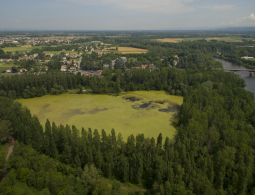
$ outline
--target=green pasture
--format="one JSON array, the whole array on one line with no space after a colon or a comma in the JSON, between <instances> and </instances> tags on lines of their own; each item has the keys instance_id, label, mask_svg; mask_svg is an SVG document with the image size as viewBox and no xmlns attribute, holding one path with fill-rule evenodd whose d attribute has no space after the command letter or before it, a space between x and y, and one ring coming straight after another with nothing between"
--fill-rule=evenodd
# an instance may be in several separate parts
<instances>
[{"instance_id":1,"label":"green pasture","mask_svg":"<svg viewBox=\"0 0 255 195\"><path fill-rule=\"evenodd\" d=\"M78 54L78 51L43 51L43 53L53 53L54 54L59 53L59 54L63 52L66 53L74 53Z\"/></svg>"},{"instance_id":2,"label":"green pasture","mask_svg":"<svg viewBox=\"0 0 255 195\"><path fill-rule=\"evenodd\" d=\"M21 52L25 52L30 51L34 49L40 49L43 47L39 46L34 46L30 47L6 47L1 49L5 51L3 52L15 52L16 51Z\"/></svg>"},{"instance_id":3,"label":"green pasture","mask_svg":"<svg viewBox=\"0 0 255 195\"><path fill-rule=\"evenodd\" d=\"M155 102L151 103L151 105L146 108L133 109L133 107L137 108L141 105L150 101L163 100L181 105L183 101L183 97L168 95L163 91L138 91L134 92L123 93L119 96L87 94L73 94L51 95L47 95L42 97L29 99L19 99L18 101L29 108L32 114L37 115L42 125L44 126L47 118L52 122L54 121L57 125L64 124L74 125L81 130L82 127L86 128L99 129L100 133L103 128L109 134L114 127L116 134L121 133L125 141L129 135L133 134L135 136L140 133L142 133L147 137L157 137L161 132L165 138L167 136L172 139L175 133L175 128L170 124L175 112L160 112L159 109L168 109L169 103L160 104ZM133 102L122 99L128 95L142 98L142 100Z\"/></svg>"},{"instance_id":4,"label":"green pasture","mask_svg":"<svg viewBox=\"0 0 255 195\"><path fill-rule=\"evenodd\" d=\"M0 62L0 73L2 73L2 72L7 70L8 69L9 69L14 66L16 66L12 63L14 62Z\"/></svg>"}]
</instances>

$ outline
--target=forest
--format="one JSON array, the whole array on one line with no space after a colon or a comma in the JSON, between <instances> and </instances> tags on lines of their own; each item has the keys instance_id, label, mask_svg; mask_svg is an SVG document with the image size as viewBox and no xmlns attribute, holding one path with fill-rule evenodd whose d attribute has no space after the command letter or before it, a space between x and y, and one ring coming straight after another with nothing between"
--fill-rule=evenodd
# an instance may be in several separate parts
<instances>
[{"instance_id":1,"label":"forest","mask_svg":"<svg viewBox=\"0 0 255 195\"><path fill-rule=\"evenodd\" d=\"M255 195L255 168L254 156L255 142L253 138L255 134L255 109L254 94L244 89L245 81L238 75L220 70L222 64L213 60L213 56L237 63L250 68L254 67L254 62L241 60L241 56L245 55L254 56L254 47L244 47L252 43L248 41L234 43L199 40L200 41L173 43L162 43L150 40L143 32L131 34L126 37L117 37L95 36L89 39L78 39L76 43L95 40L110 44L148 49L149 52L142 54L124 54L128 60L125 64L120 60L116 66L102 69L102 79L96 75L92 77L85 77L80 74L64 73L59 71L61 64L54 60L49 63L49 71L43 74L25 73L21 75L0 77L0 174L4 174L7 168L8 173L0 184L0 194L17 194L18 186L22 186L23 194L58 195L143 195L236 195ZM64 124L57 126L53 121L47 120L43 127L37 117L14 99L40 97L47 94L56 95L75 89L81 94L83 88L88 89L86 93L116 95L124 91L148 90L164 90L167 94L183 96L183 102L178 113L172 122L177 131L174 139L164 138L160 129L155 129L159 137L145 137L144 134L130 135L126 140L112 128L110 135L103 129L84 128L80 129L76 128L75 123L71 126ZM101 59L93 53L89 56L84 53L81 67L86 70L95 70L113 59L120 58L121 54L110 53L103 55ZM6 149L11 135L15 140L13 151L7 163L3 160L6 155ZM124 191L121 187L122 183L140 187L138 191ZM146 63L152 63L156 65L156 69L131 69ZM151 38L163 38L170 36L162 32L155 35ZM168 67L174 63L176 53L179 57L177 67ZM102 179L108 179L112 181L111 186ZM251 38L255 35L247 33L247 38ZM0 55L7 55L0 50Z\"/></svg>"},{"instance_id":2,"label":"forest","mask_svg":"<svg viewBox=\"0 0 255 195\"><path fill-rule=\"evenodd\" d=\"M221 71L192 69L186 70L181 70L174 68L164 68L160 70L155 70L151 72L147 70L134 70L131 77L120 72L113 75L107 75L97 84L97 75L90 79L80 75L53 73L38 75L28 75L1 78L1 94L7 97L1 97L0 112L1 121L7 121L12 125L6 128L16 141L13 155L8 163L10 171L0 186L1 193L11 192L16 180L24 182L30 187L45 191L50 194L116 194L112 191L106 191L104 185L97 185L84 181L83 177L88 177L90 169L95 169L98 175L118 180L125 183L132 183L146 187L148 194L253 194L255 189L254 182L254 156L253 152L255 145L253 140L255 120L254 109L254 95L244 89L245 84L243 79L237 75ZM146 90L166 90L166 92L184 96L184 102L173 122L177 129L177 133L173 141L168 138L163 140L159 129L155 130L160 134L157 138L145 138L143 134L131 135L125 141L120 134L116 135L114 128L108 136L104 130L90 129L78 129L74 126L64 125L56 126L53 121L46 120L45 127L41 126L37 117L31 115L29 110L11 99L22 97L26 98L25 94L29 94L29 98L40 96L55 90L63 91L82 85L90 85L92 90L96 93L107 93L108 91L101 90L100 82L105 83L107 79L115 85L111 87L117 94L119 90L131 90L127 86L134 86L133 90L145 90L140 85L149 86ZM60 181L56 184L52 186L48 184L49 180ZM52 168L48 167L37 169L47 165L50 160ZM65 166L71 167L66 171ZM51 175L55 170L56 174ZM8 182L9 178L13 182Z\"/></svg>"}]
</instances>

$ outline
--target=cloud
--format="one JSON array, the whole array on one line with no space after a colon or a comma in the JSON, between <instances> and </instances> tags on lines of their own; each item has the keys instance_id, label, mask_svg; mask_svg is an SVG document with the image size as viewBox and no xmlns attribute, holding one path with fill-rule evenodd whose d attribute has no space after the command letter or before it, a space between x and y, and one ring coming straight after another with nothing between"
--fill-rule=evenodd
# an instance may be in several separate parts
<instances>
[{"instance_id":1,"label":"cloud","mask_svg":"<svg viewBox=\"0 0 255 195\"><path fill-rule=\"evenodd\" d=\"M115 7L118 8L140 12L154 13L173 14L189 12L196 10L188 4L192 3L196 0L61 0L61 2L65 1L66 2L85 5L110 5Z\"/></svg>"},{"instance_id":2,"label":"cloud","mask_svg":"<svg viewBox=\"0 0 255 195\"><path fill-rule=\"evenodd\" d=\"M249 25L254 26L255 24L255 16L253 13L248 16L241 18L237 18L237 19L226 24L227 23L222 23L222 25L227 25L242 26L251 26Z\"/></svg>"},{"instance_id":3,"label":"cloud","mask_svg":"<svg viewBox=\"0 0 255 195\"><path fill-rule=\"evenodd\" d=\"M225 4L227 5L220 5L206 6L202 6L202 8L211 9L212 10L221 11L230 9L234 7L234 5L229 5Z\"/></svg>"}]
</instances>

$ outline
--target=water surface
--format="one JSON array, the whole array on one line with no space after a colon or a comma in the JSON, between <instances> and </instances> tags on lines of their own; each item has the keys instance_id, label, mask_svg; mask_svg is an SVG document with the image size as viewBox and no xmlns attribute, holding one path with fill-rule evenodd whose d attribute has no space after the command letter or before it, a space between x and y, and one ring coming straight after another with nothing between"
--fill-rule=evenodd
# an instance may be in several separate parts
<instances>
[{"instance_id":1,"label":"water surface","mask_svg":"<svg viewBox=\"0 0 255 195\"><path fill-rule=\"evenodd\" d=\"M245 81L247 86L246 85L245 89L254 93L255 95L255 73L252 77L250 76L248 71L238 71L234 74L237 74L241 76ZM215 60L220 62L222 63L224 68L229 69L233 68L234 69L246 69L245 67L238 65L234 63L223 60L222 59L214 58ZM231 72L226 70L225 70L227 72Z\"/></svg>"}]
</instances>

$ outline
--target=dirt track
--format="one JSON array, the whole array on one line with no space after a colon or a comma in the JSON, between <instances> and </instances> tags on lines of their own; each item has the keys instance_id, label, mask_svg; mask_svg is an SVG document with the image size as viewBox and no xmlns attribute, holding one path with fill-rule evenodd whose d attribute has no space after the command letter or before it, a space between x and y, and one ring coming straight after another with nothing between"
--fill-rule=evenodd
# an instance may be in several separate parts
<instances>
[{"instance_id":1,"label":"dirt track","mask_svg":"<svg viewBox=\"0 0 255 195\"><path fill-rule=\"evenodd\" d=\"M11 137L10 143L8 149L6 159L6 163L8 160L10 155L13 151L13 147L15 142L15 140Z\"/></svg>"},{"instance_id":2,"label":"dirt track","mask_svg":"<svg viewBox=\"0 0 255 195\"><path fill-rule=\"evenodd\" d=\"M7 153L6 158L6 163L8 161L9 157L13 151L13 147L14 147L15 140L11 137L10 144L9 144ZM3 173L3 174L0 178L0 183L1 183L3 179L4 179L8 172L8 168L7 170L6 166L5 164L5 173Z\"/></svg>"}]
</instances>

